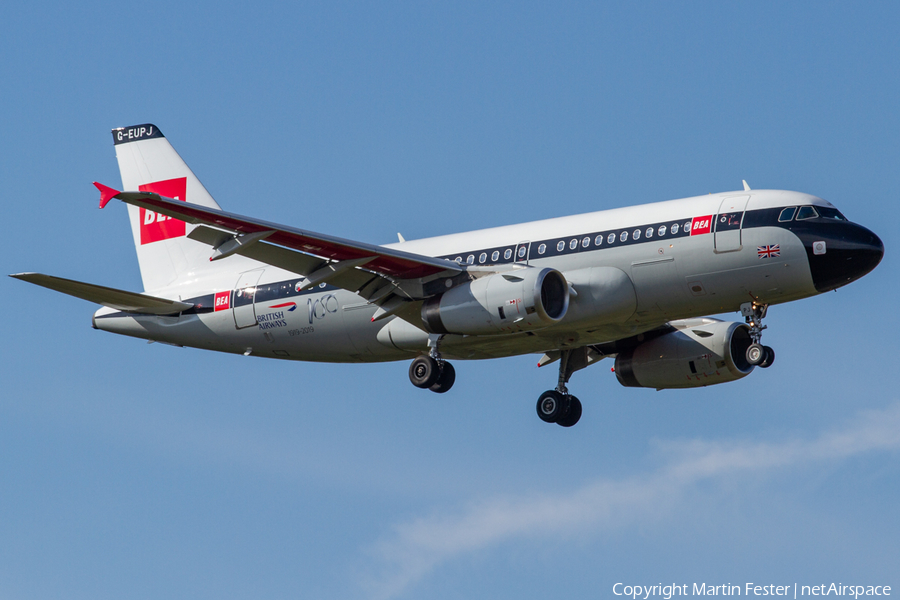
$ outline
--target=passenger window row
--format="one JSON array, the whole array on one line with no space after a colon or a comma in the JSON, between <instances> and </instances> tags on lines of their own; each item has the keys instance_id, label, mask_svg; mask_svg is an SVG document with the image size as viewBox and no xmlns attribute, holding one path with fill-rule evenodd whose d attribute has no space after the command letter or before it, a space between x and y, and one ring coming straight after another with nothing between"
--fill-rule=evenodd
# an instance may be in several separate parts
<instances>
[{"instance_id":1,"label":"passenger window row","mask_svg":"<svg viewBox=\"0 0 900 600\"><path fill-rule=\"evenodd\" d=\"M692 222L689 218L683 224L678 222L639 227L615 232L593 234L564 240L558 240L555 245L556 254L582 249L596 248L604 245L609 246L615 245L617 240L620 244L628 242L637 242L643 239L649 240L656 237L684 235L690 235ZM504 261L512 261L514 252L517 260L524 260L528 252L528 246L524 244L513 248L487 250L465 256L459 255L451 259L458 264L494 264L500 261L501 252ZM536 242L536 256L544 256L552 249L545 240L544 242Z\"/></svg>"}]
</instances>

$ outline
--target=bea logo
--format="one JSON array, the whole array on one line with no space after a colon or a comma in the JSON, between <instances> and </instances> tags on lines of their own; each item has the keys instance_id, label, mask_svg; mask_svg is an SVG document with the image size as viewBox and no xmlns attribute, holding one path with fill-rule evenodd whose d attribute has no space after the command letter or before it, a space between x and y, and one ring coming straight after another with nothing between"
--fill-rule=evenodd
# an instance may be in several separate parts
<instances>
[{"instance_id":1,"label":"bea logo","mask_svg":"<svg viewBox=\"0 0 900 600\"><path fill-rule=\"evenodd\" d=\"M180 237L186 235L186 226L185 222L167 216L144 208L140 208L140 237L142 245L176 237ZM139 191L155 193L161 196L186 202L186 177L173 179L155 182L139 186Z\"/></svg>"},{"instance_id":2,"label":"bea logo","mask_svg":"<svg viewBox=\"0 0 900 600\"><path fill-rule=\"evenodd\" d=\"M226 310L230 308L230 294L229 290L224 292L220 292L215 294L214 299L214 311Z\"/></svg>"},{"instance_id":3,"label":"bea logo","mask_svg":"<svg viewBox=\"0 0 900 600\"><path fill-rule=\"evenodd\" d=\"M711 232L712 215L701 217L696 217L692 219L691 235L706 234Z\"/></svg>"}]
</instances>

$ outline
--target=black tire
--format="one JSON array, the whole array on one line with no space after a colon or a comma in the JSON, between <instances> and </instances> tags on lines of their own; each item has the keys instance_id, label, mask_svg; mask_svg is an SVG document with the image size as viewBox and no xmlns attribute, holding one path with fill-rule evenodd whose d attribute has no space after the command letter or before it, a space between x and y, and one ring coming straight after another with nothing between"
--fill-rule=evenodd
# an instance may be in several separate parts
<instances>
[{"instance_id":1,"label":"black tire","mask_svg":"<svg viewBox=\"0 0 900 600\"><path fill-rule=\"evenodd\" d=\"M766 356L765 348L761 344L753 343L749 345L746 351L746 361L752 366L758 366L763 362Z\"/></svg>"},{"instance_id":2,"label":"black tire","mask_svg":"<svg viewBox=\"0 0 900 600\"><path fill-rule=\"evenodd\" d=\"M582 404L578 398L574 396L569 396L569 408L565 415L561 416L557 421L557 424L563 427L571 427L579 421L582 415Z\"/></svg>"},{"instance_id":3,"label":"black tire","mask_svg":"<svg viewBox=\"0 0 900 600\"><path fill-rule=\"evenodd\" d=\"M420 356L412 361L409 370L409 377L412 384L417 387L422 388L429 388L434 385L440 375L440 371L437 362L429 356Z\"/></svg>"},{"instance_id":4,"label":"black tire","mask_svg":"<svg viewBox=\"0 0 900 600\"><path fill-rule=\"evenodd\" d=\"M775 353L773 349L768 346L764 346L765 353L765 357L763 361L758 365L762 368L766 368L771 367L775 360Z\"/></svg>"},{"instance_id":5,"label":"black tire","mask_svg":"<svg viewBox=\"0 0 900 600\"><path fill-rule=\"evenodd\" d=\"M437 381L428 388L435 393L445 393L454 385L456 375L454 367L448 362L444 361Z\"/></svg>"},{"instance_id":6,"label":"black tire","mask_svg":"<svg viewBox=\"0 0 900 600\"><path fill-rule=\"evenodd\" d=\"M536 408L538 416L543 421L549 423L556 423L560 416L567 412L569 403L567 397L554 390L548 390L539 397Z\"/></svg>"}]
</instances>

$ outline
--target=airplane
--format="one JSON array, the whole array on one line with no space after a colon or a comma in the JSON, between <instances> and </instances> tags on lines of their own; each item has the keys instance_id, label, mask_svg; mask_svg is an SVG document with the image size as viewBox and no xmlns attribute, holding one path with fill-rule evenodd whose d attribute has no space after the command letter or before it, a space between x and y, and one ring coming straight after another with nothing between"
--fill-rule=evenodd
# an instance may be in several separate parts
<instances>
[{"instance_id":1,"label":"airplane","mask_svg":"<svg viewBox=\"0 0 900 600\"><path fill-rule=\"evenodd\" d=\"M542 421L571 428L582 416L582 403L566 388L573 373L608 357L614 358L613 372L623 386L663 389L700 387L733 381L774 364L775 350L760 343L768 307L835 290L871 272L883 258L883 243L872 231L847 219L834 205L818 197L793 191L751 189L744 180L741 190L415 240L382 245L353 241L223 211L155 124L145 124L111 130L124 192L96 182L101 209L114 199L126 203L145 292L137 293L36 273L19 273L10 276L99 304L92 320L93 328L162 343L276 359L327 362L370 362L410 360L409 380L417 387L444 394L455 384L455 370L450 361L539 354L538 367L559 362L557 385L539 396L535 409ZM745 323L721 321L704 315L740 311Z\"/></svg>"}]
</instances>

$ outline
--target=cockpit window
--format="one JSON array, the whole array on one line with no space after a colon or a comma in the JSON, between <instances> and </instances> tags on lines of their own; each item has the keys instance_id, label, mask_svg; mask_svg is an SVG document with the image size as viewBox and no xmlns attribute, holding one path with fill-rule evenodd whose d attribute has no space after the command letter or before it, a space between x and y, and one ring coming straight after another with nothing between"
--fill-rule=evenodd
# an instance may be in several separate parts
<instances>
[{"instance_id":1,"label":"cockpit window","mask_svg":"<svg viewBox=\"0 0 900 600\"><path fill-rule=\"evenodd\" d=\"M813 206L801 206L798 211L797 216L797 220L805 220L815 218L819 215L816 210Z\"/></svg>"},{"instance_id":2,"label":"cockpit window","mask_svg":"<svg viewBox=\"0 0 900 600\"><path fill-rule=\"evenodd\" d=\"M836 208L824 207L818 207L818 212L822 218L831 219L841 221L847 221L846 217L839 212Z\"/></svg>"},{"instance_id":3,"label":"cockpit window","mask_svg":"<svg viewBox=\"0 0 900 600\"><path fill-rule=\"evenodd\" d=\"M792 220L796 211L796 207L789 207L782 210L778 218L778 222L788 222Z\"/></svg>"}]
</instances>

